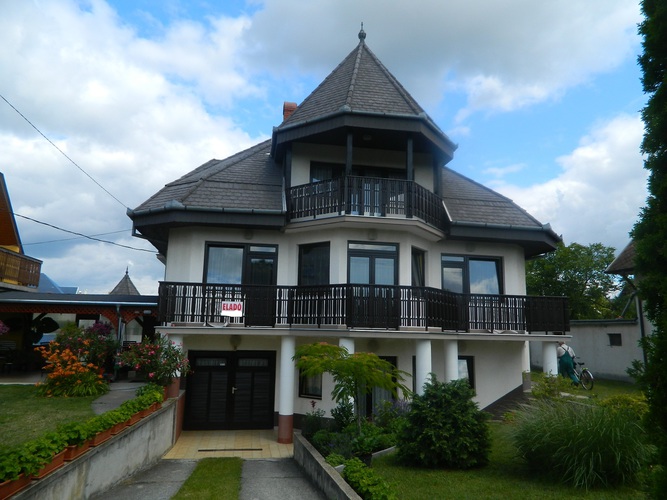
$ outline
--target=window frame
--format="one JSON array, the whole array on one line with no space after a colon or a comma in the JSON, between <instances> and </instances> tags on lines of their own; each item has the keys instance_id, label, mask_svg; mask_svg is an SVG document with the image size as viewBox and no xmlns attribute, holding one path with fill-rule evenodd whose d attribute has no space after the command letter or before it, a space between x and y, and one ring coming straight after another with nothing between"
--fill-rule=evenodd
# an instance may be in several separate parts
<instances>
[{"instance_id":1,"label":"window frame","mask_svg":"<svg viewBox=\"0 0 667 500\"><path fill-rule=\"evenodd\" d=\"M275 261L272 278L273 285L277 283L278 254L279 246L274 244L259 244L255 243L247 244L231 242L230 243L222 242L206 242L205 247L204 266L202 280L203 283L235 286L248 284L247 281L250 273L251 259L259 257L272 257ZM210 250L213 248L233 248L242 250L241 275L241 283L233 283L213 282L208 280L208 275L210 260ZM257 250L262 248L268 250Z\"/></svg>"},{"instance_id":2,"label":"window frame","mask_svg":"<svg viewBox=\"0 0 667 500\"><path fill-rule=\"evenodd\" d=\"M471 261L491 262L495 263L496 272L496 276L498 283L498 291L497 295L501 295L505 293L504 286L504 262L503 257L499 256L468 255L449 253L442 253L440 261L440 269L441 289L446 290L443 274L443 269L461 269L462 273L462 289L461 293L465 294L478 293L480 292L470 292L470 265ZM445 266L445 258L451 258L462 259L459 261L449 261L447 266Z\"/></svg>"},{"instance_id":3,"label":"window frame","mask_svg":"<svg viewBox=\"0 0 667 500\"><path fill-rule=\"evenodd\" d=\"M322 385L323 375L321 374L308 377L303 374L302 370L299 370L299 374L298 395L299 398L304 398L322 400ZM319 394L315 392L308 392L312 385L319 385ZM312 381L318 381L313 384ZM311 383L307 382L311 380Z\"/></svg>"}]
</instances>

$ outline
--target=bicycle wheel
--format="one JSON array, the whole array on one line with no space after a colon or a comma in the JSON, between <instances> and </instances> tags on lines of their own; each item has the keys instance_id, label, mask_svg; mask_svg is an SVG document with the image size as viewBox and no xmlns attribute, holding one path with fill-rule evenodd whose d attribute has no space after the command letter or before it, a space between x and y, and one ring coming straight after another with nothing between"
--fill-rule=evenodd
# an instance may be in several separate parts
<instances>
[{"instance_id":1,"label":"bicycle wheel","mask_svg":"<svg viewBox=\"0 0 667 500\"><path fill-rule=\"evenodd\" d=\"M592 389L594 384L594 380L592 374L586 369L584 370L583 370L580 377L580 381L583 388L587 390L591 390Z\"/></svg>"}]
</instances>

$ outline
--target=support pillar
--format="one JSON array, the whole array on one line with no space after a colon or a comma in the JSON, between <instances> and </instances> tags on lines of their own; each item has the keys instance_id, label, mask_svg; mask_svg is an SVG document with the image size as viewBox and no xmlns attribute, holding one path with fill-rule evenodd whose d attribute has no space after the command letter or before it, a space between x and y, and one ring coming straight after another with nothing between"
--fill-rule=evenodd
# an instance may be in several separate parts
<instances>
[{"instance_id":1,"label":"support pillar","mask_svg":"<svg viewBox=\"0 0 667 500\"><path fill-rule=\"evenodd\" d=\"M423 394L424 386L429 380L429 376L432 371L432 362L431 341L427 339L425 340L416 340L416 356L415 383L417 394L421 395Z\"/></svg>"},{"instance_id":2,"label":"support pillar","mask_svg":"<svg viewBox=\"0 0 667 500\"><path fill-rule=\"evenodd\" d=\"M543 372L550 375L558 375L557 358L557 344L556 340L551 342L542 342Z\"/></svg>"},{"instance_id":3,"label":"support pillar","mask_svg":"<svg viewBox=\"0 0 667 500\"><path fill-rule=\"evenodd\" d=\"M348 352L350 355L354 354L355 350L355 343L354 339L350 338L340 338L339 341L339 346L342 347L346 348Z\"/></svg>"},{"instance_id":4,"label":"support pillar","mask_svg":"<svg viewBox=\"0 0 667 500\"><path fill-rule=\"evenodd\" d=\"M448 382L459 379L458 360L458 340L445 340L444 343L445 378L444 382Z\"/></svg>"},{"instance_id":5,"label":"support pillar","mask_svg":"<svg viewBox=\"0 0 667 500\"><path fill-rule=\"evenodd\" d=\"M293 442L294 405L295 368L293 358L295 354L295 336L285 336L281 338L280 369L279 403L278 428L278 442L282 444L289 444Z\"/></svg>"}]
</instances>

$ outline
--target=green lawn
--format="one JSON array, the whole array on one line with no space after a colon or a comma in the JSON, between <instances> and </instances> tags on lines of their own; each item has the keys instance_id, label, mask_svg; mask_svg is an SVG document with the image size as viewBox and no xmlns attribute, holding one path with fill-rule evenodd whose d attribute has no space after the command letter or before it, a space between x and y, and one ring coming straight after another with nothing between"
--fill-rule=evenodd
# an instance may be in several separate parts
<instances>
[{"instance_id":1,"label":"green lawn","mask_svg":"<svg viewBox=\"0 0 667 500\"><path fill-rule=\"evenodd\" d=\"M38 437L47 431L54 430L62 423L73 421L84 421L94 416L91 404L95 397L68 398L47 398L37 395L34 385L0 385L0 448L0 452L6 449Z\"/></svg>"},{"instance_id":2,"label":"green lawn","mask_svg":"<svg viewBox=\"0 0 667 500\"><path fill-rule=\"evenodd\" d=\"M241 472L243 460L239 458L204 458L198 462L196 468L172 500L235 500L239 497L241 478Z\"/></svg>"}]
</instances>

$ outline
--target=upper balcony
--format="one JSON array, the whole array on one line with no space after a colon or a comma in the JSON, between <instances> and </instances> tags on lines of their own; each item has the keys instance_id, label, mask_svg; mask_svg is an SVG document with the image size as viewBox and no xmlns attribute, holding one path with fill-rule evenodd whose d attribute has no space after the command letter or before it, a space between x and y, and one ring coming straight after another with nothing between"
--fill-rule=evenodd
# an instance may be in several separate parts
<instances>
[{"instance_id":1,"label":"upper balcony","mask_svg":"<svg viewBox=\"0 0 667 500\"><path fill-rule=\"evenodd\" d=\"M18 289L26 288L36 289L39 284L41 269L41 261L31 257L2 248L0 248L0 282L5 286Z\"/></svg>"},{"instance_id":2,"label":"upper balcony","mask_svg":"<svg viewBox=\"0 0 667 500\"><path fill-rule=\"evenodd\" d=\"M417 218L439 230L444 230L444 224L448 219L440 197L413 181L368 177L348 176L293 187L288 189L286 194L288 219L291 221L345 215L356 215L376 217Z\"/></svg>"},{"instance_id":3,"label":"upper balcony","mask_svg":"<svg viewBox=\"0 0 667 500\"><path fill-rule=\"evenodd\" d=\"M202 325L229 321L236 326L288 327L297 326L310 326L315 328L414 329L434 328L453 332L487 331L546 332L569 331L569 312L566 297L539 297L500 295L459 294L428 287L388 286L348 284L317 286L263 286L168 282L161 282L159 286L158 322L162 324L186 323ZM227 301L242 303L244 316L224 319L220 304Z\"/></svg>"}]
</instances>

